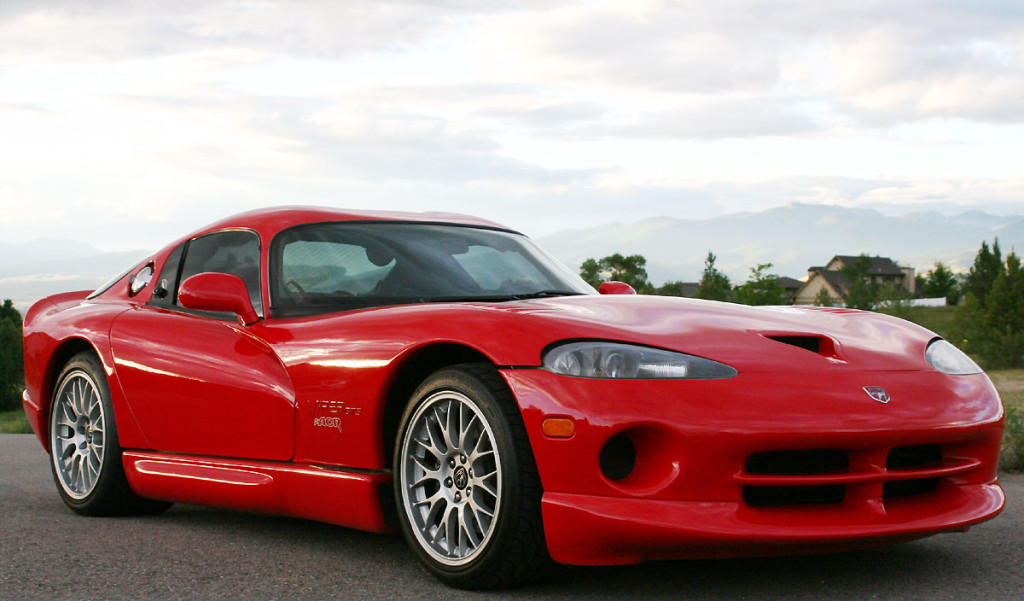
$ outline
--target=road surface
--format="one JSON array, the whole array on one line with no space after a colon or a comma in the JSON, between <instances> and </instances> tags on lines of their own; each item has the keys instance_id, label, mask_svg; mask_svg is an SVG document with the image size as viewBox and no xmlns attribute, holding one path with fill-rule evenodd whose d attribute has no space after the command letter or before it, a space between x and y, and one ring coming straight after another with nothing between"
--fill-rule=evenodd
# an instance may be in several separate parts
<instances>
[{"instance_id":1,"label":"road surface","mask_svg":"<svg viewBox=\"0 0 1024 601\"><path fill-rule=\"evenodd\" d=\"M964 534L948 534L889 548L811 557L660 562L612 568L558 567L545 581L513 591L470 593L446 588L421 570L399 536L380 536L307 521L177 505L161 516L140 518L83 518L70 513L59 499L50 474L47 456L33 435L0 435L0 600L152 600L223 599L227 600L380 599L557 599L814 600L1024 600L1024 477L1010 476L1003 478L1009 504L1003 515Z\"/></svg>"}]
</instances>

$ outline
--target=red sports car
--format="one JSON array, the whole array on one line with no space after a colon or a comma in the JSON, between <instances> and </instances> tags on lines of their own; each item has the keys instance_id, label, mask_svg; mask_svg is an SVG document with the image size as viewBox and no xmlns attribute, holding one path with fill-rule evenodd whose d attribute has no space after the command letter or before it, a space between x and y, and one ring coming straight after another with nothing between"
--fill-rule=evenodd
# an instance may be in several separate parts
<instances>
[{"instance_id":1,"label":"red sports car","mask_svg":"<svg viewBox=\"0 0 1024 601\"><path fill-rule=\"evenodd\" d=\"M504 587L536 576L551 561L573 564L623 564L655 559L817 552L891 543L967 528L997 515L1005 501L995 475L1004 419L1000 399L987 377L965 354L924 328L886 316L853 310L794 307L757 308L725 303L623 294L600 295L526 238L495 223L459 215L352 212L309 208L257 210L217 222L157 252L97 291L62 294L38 302L25 316L26 414L51 458L57 490L71 510L87 515L159 512L179 502L296 516L377 532L399 528L426 569L448 584L468 588ZM632 292L627 286L610 284L604 292Z\"/></svg>"}]
</instances>

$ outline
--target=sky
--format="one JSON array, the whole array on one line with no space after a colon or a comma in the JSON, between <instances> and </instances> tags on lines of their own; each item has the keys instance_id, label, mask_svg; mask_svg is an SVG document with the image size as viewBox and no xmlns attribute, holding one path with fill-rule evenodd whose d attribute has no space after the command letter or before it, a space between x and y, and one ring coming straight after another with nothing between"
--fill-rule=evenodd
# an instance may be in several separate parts
<instances>
[{"instance_id":1,"label":"sky","mask_svg":"<svg viewBox=\"0 0 1024 601\"><path fill-rule=\"evenodd\" d=\"M625 0L234 1L230 0L4 0L0 5L0 243L57 237L78 240L108 251L154 249L211 221L252 208L276 205L323 205L358 209L455 211L487 217L536 237L568 229L661 216L700 219L800 202L873 208L892 214L931 210L949 213L978 209L1000 214L1024 213L1024 2L1005 1Z\"/></svg>"}]
</instances>

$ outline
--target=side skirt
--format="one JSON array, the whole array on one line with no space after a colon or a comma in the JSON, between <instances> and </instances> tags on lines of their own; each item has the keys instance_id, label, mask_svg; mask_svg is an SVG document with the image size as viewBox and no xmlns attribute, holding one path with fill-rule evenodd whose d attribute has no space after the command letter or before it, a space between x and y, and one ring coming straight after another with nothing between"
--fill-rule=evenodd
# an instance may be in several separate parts
<instances>
[{"instance_id":1,"label":"side skirt","mask_svg":"<svg viewBox=\"0 0 1024 601\"><path fill-rule=\"evenodd\" d=\"M189 456L145 451L123 451L123 464L129 484L137 495L146 498L310 519L373 532L387 532L391 530L385 519L378 491L381 486L390 483L392 477L389 472L369 471L350 471L314 465Z\"/></svg>"}]
</instances>

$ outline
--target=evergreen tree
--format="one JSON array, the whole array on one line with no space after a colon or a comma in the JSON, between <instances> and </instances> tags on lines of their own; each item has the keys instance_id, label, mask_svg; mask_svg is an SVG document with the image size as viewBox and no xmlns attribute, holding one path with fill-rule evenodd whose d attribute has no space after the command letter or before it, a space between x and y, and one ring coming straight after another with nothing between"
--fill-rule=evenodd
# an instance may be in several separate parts
<instances>
[{"instance_id":1,"label":"evergreen tree","mask_svg":"<svg viewBox=\"0 0 1024 601\"><path fill-rule=\"evenodd\" d=\"M732 299L732 286L729 278L715 267L716 256L710 251L709 251L705 261L705 267L697 290L694 296L696 298L710 300L728 301Z\"/></svg>"},{"instance_id":2,"label":"evergreen tree","mask_svg":"<svg viewBox=\"0 0 1024 601\"><path fill-rule=\"evenodd\" d=\"M0 321L8 321L18 326L22 326L22 318L20 314L14 306L12 300L6 299L0 309Z\"/></svg>"},{"instance_id":3,"label":"evergreen tree","mask_svg":"<svg viewBox=\"0 0 1024 601\"><path fill-rule=\"evenodd\" d=\"M931 270L926 275L922 288L925 297L932 298L937 298L942 297L946 298L948 304L956 304L960 294L960 286L956 275L946 266L941 262L936 262Z\"/></svg>"},{"instance_id":4,"label":"evergreen tree","mask_svg":"<svg viewBox=\"0 0 1024 601\"><path fill-rule=\"evenodd\" d=\"M963 286L964 293L971 292L983 306L998 276L1005 269L1001 256L998 239L995 239L991 252L987 244L983 241L980 249L975 258L973 265L965 279Z\"/></svg>"},{"instance_id":5,"label":"evergreen tree","mask_svg":"<svg viewBox=\"0 0 1024 601\"><path fill-rule=\"evenodd\" d=\"M22 319L20 313L14 308L11 300L6 300L0 309L0 411L14 410L20 408L24 377L22 335Z\"/></svg>"},{"instance_id":6,"label":"evergreen tree","mask_svg":"<svg viewBox=\"0 0 1024 601\"><path fill-rule=\"evenodd\" d=\"M993 338L984 359L987 365L995 367L1010 367L1024 364L1024 273L1019 259L1014 252L1007 257L1005 268L999 273L992 286L985 304L988 325Z\"/></svg>"},{"instance_id":7,"label":"evergreen tree","mask_svg":"<svg viewBox=\"0 0 1024 601\"><path fill-rule=\"evenodd\" d=\"M1017 254L1012 253L997 267L992 264L992 258L1000 255L997 243L991 252L983 242L971 271L971 287L965 286L966 292L963 300L957 308L949 330L951 340L966 352L978 358L987 368L1024 366L1024 269ZM996 273L990 286L985 290L985 276ZM986 298L983 302L977 295L977 291L986 292Z\"/></svg>"},{"instance_id":8,"label":"evergreen tree","mask_svg":"<svg viewBox=\"0 0 1024 601\"><path fill-rule=\"evenodd\" d=\"M772 263L763 263L751 268L751 276L743 285L736 288L735 295L737 302L748 305L780 305L785 303L785 291L779 280L779 276L765 272L772 267Z\"/></svg>"}]
</instances>

